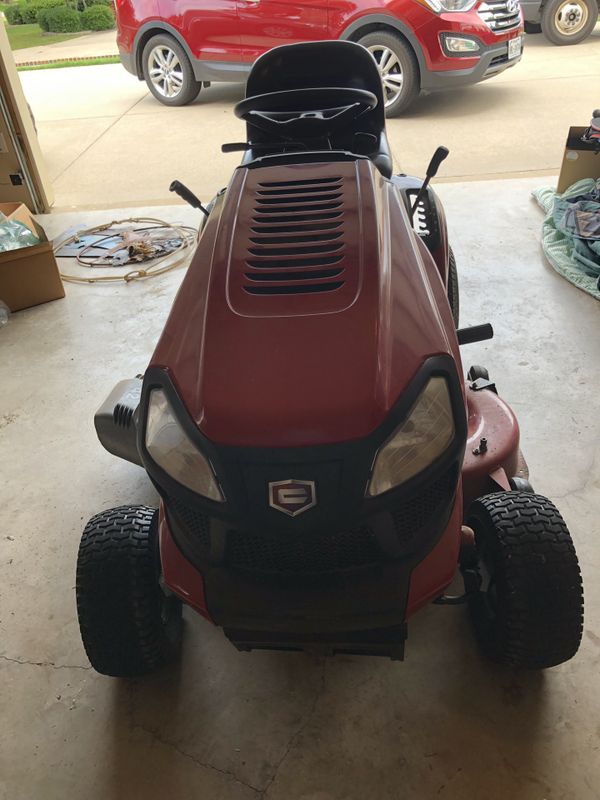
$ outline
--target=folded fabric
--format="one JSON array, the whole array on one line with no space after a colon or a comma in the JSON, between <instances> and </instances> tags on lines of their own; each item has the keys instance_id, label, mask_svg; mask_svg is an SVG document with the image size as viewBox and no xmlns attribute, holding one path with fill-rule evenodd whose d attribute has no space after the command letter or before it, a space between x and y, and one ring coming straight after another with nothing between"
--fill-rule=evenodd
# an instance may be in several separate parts
<instances>
[{"instance_id":1,"label":"folded fabric","mask_svg":"<svg viewBox=\"0 0 600 800\"><path fill-rule=\"evenodd\" d=\"M544 252L550 263L556 271L576 286L600 300L600 194L600 180L584 179L576 183L561 195L557 195L554 189L545 187L532 191L532 195L546 214L542 227L542 245Z\"/></svg>"}]
</instances>

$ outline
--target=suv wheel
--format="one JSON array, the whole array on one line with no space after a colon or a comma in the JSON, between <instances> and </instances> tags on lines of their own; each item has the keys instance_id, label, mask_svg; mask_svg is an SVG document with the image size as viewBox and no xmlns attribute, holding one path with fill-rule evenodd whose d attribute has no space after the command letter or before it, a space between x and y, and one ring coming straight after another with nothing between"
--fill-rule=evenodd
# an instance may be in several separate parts
<instances>
[{"instance_id":1,"label":"suv wheel","mask_svg":"<svg viewBox=\"0 0 600 800\"><path fill-rule=\"evenodd\" d=\"M404 111L412 104L418 95L420 90L419 70L415 56L409 45L396 35L384 31L368 34L357 42L362 45L370 51L376 62L382 79L386 117L395 116Z\"/></svg>"},{"instance_id":2,"label":"suv wheel","mask_svg":"<svg viewBox=\"0 0 600 800\"><path fill-rule=\"evenodd\" d=\"M159 35L149 39L144 48L142 58L142 65L144 77L150 91L161 103L171 106L178 106L187 105L196 98L200 91L202 84L195 79L189 58L181 46L171 37L167 35Z\"/></svg>"},{"instance_id":3,"label":"suv wheel","mask_svg":"<svg viewBox=\"0 0 600 800\"><path fill-rule=\"evenodd\" d=\"M541 19L541 25L544 35L553 43L557 45L567 45L579 43L589 36L594 28L598 18L598 6L596 0L548 0L543 7Z\"/></svg>"}]
</instances>

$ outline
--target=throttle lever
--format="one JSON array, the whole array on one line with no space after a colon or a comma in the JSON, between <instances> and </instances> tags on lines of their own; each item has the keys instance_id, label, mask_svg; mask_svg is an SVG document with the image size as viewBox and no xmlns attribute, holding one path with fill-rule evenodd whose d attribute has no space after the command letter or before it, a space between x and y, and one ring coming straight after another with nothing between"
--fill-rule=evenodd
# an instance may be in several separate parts
<instances>
[{"instance_id":1,"label":"throttle lever","mask_svg":"<svg viewBox=\"0 0 600 800\"><path fill-rule=\"evenodd\" d=\"M209 211L204 207L199 199L191 190L178 180L174 180L169 187L169 192L174 192L182 199L194 208L199 209L208 219L209 215Z\"/></svg>"}]
</instances>

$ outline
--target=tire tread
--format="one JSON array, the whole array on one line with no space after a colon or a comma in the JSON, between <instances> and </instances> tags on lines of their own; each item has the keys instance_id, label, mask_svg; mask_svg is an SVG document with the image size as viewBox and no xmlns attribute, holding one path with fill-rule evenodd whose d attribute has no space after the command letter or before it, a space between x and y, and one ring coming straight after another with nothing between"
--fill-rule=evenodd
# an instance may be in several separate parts
<instances>
[{"instance_id":1,"label":"tire tread","mask_svg":"<svg viewBox=\"0 0 600 800\"><path fill-rule=\"evenodd\" d=\"M487 495L475 501L470 510L467 523L489 535L493 538L492 549L495 555L499 592L504 606L498 609L497 629L491 638L479 637L488 656L505 663L533 669L547 668L562 663L575 656L581 640L583 624L583 591L580 569L571 536L560 513L549 499L535 493L511 491Z\"/></svg>"},{"instance_id":2,"label":"tire tread","mask_svg":"<svg viewBox=\"0 0 600 800\"><path fill-rule=\"evenodd\" d=\"M160 590L157 584L157 510L146 506L121 506L100 513L91 518L83 532L77 560L76 583L77 607L81 634L85 650L93 667L100 673L113 676L126 677L147 673L164 664L173 654L173 641L169 637L161 620ZM176 600L172 607L180 613L180 606Z\"/></svg>"}]
</instances>

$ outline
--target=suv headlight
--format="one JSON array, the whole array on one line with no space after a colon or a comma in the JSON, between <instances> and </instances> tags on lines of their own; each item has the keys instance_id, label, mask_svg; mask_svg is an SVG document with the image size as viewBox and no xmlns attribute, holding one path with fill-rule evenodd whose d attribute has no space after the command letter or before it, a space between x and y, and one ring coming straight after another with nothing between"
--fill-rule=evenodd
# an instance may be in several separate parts
<instances>
[{"instance_id":1,"label":"suv headlight","mask_svg":"<svg viewBox=\"0 0 600 800\"><path fill-rule=\"evenodd\" d=\"M162 389L153 389L150 394L145 436L146 449L154 461L159 466L171 477L179 483L197 493L214 501L223 502L225 501L209 462L188 437L179 423Z\"/></svg>"},{"instance_id":2,"label":"suv headlight","mask_svg":"<svg viewBox=\"0 0 600 800\"><path fill-rule=\"evenodd\" d=\"M455 428L447 382L443 377L431 377L406 419L389 440L381 447L376 456L373 471L368 489L368 495L376 496L401 484L418 474L428 466L446 450L454 438Z\"/></svg>"},{"instance_id":3,"label":"suv headlight","mask_svg":"<svg viewBox=\"0 0 600 800\"><path fill-rule=\"evenodd\" d=\"M472 9L478 0L418 0L420 3L436 13L451 12L466 12Z\"/></svg>"}]
</instances>

